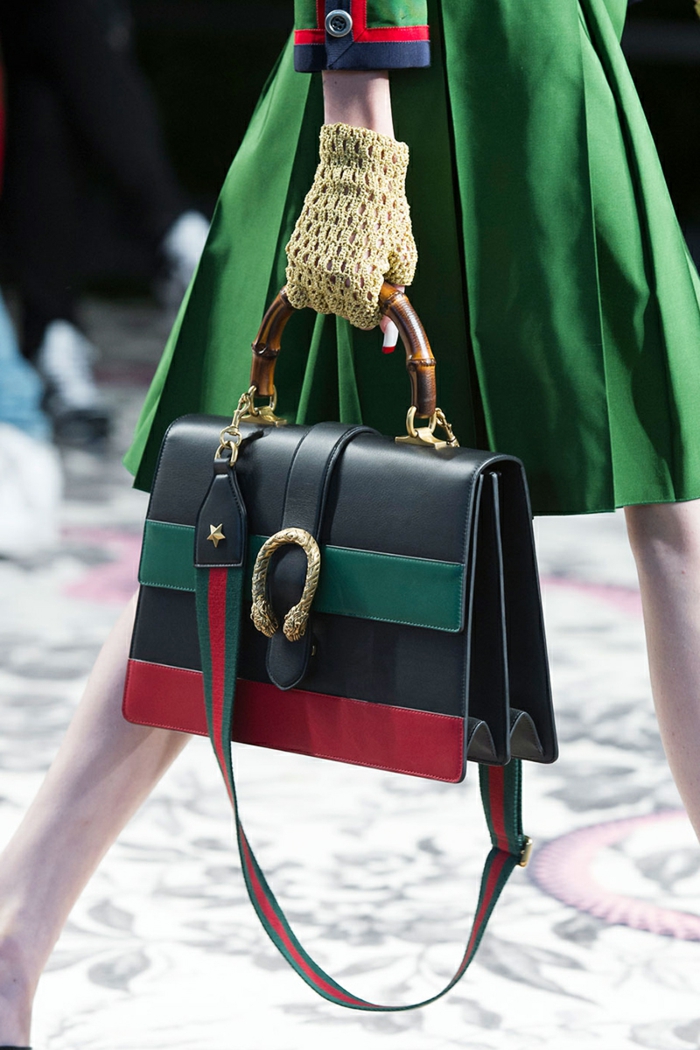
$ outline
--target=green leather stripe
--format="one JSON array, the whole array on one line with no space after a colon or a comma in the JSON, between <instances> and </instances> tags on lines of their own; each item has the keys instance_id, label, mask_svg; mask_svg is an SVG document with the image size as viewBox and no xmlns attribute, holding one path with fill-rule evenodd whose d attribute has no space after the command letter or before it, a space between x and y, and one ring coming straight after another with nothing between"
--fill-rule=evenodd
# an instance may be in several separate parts
<instances>
[{"instance_id":1,"label":"green leather stripe","mask_svg":"<svg viewBox=\"0 0 700 1050\"><path fill-rule=\"evenodd\" d=\"M384 621L455 632L462 628L464 566L457 563L412 558L327 546L322 549L321 577L313 608L320 612ZM194 592L195 580L193 563L194 527L147 520L145 527L138 581L145 585ZM251 567L265 539L255 535L249 541L247 594L249 593Z\"/></svg>"}]
</instances>

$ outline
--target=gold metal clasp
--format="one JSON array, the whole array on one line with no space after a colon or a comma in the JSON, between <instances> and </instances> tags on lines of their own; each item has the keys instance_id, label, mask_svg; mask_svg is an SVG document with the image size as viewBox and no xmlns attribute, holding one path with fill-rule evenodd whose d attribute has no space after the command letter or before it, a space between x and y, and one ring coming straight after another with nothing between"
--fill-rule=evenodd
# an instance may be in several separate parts
<instances>
[{"instance_id":1,"label":"gold metal clasp","mask_svg":"<svg viewBox=\"0 0 700 1050\"><path fill-rule=\"evenodd\" d=\"M280 627L267 597L266 584L270 559L277 549L285 545L292 544L300 546L307 556L307 569L304 587L300 601L288 611L284 619L283 632L286 638L292 642L300 640L306 632L311 606L319 582L321 559L320 548L312 535L303 529L293 527L284 529L270 537L263 545L256 559L252 579L252 593L253 601L251 617L256 628L267 637L272 637Z\"/></svg>"},{"instance_id":2,"label":"gold metal clasp","mask_svg":"<svg viewBox=\"0 0 700 1050\"><path fill-rule=\"evenodd\" d=\"M251 399L249 407L247 411L241 418L241 422L252 423L262 426L273 426L277 427L287 425L287 420L274 414L277 406L277 390L273 385L273 393L269 400L269 404L258 408L254 402L254 394Z\"/></svg>"},{"instance_id":3,"label":"gold metal clasp","mask_svg":"<svg viewBox=\"0 0 700 1050\"><path fill-rule=\"evenodd\" d=\"M240 398L232 419L231 423L220 432L220 443L214 458L221 458L227 449L230 453L230 465L234 467L243 438L240 431L240 423L253 423L259 426L282 426L286 424L286 420L276 416L274 410L277 403L277 395L276 390L273 386L273 394L268 405L258 408L255 404L256 386L252 385Z\"/></svg>"},{"instance_id":4,"label":"gold metal clasp","mask_svg":"<svg viewBox=\"0 0 700 1050\"><path fill-rule=\"evenodd\" d=\"M411 406L407 414L406 425L407 435L395 437L396 443L400 443L430 447L434 449L440 449L448 447L459 447L459 443L442 410L439 407L429 419L426 427L415 427L416 406ZM446 440L441 440L435 436L435 431L438 426L446 433Z\"/></svg>"},{"instance_id":5,"label":"gold metal clasp","mask_svg":"<svg viewBox=\"0 0 700 1050\"><path fill-rule=\"evenodd\" d=\"M531 855L533 847L533 842L529 837L525 836L523 848L522 848L520 860L518 862L518 866L524 868L528 865Z\"/></svg>"},{"instance_id":6,"label":"gold metal clasp","mask_svg":"<svg viewBox=\"0 0 700 1050\"><path fill-rule=\"evenodd\" d=\"M227 449L230 453L230 465L234 466L237 459L242 439L240 431L240 424L245 413L250 410L250 406L254 406L255 386L251 386L248 391L242 394L232 418L232 422L220 432L220 443L215 455L217 459L222 457Z\"/></svg>"}]
</instances>

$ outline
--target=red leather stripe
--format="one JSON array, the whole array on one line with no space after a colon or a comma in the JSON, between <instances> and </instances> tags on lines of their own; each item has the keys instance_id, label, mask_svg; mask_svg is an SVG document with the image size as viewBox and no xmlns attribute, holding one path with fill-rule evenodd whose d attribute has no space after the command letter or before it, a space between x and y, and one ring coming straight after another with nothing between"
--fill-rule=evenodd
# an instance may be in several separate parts
<instances>
[{"instance_id":1,"label":"red leather stripe","mask_svg":"<svg viewBox=\"0 0 700 1050\"><path fill-rule=\"evenodd\" d=\"M460 781L463 769L464 723L462 718L298 690L283 692L268 684L239 680L233 734L237 741L450 782ZM127 720L202 735L207 733L201 673L132 659L129 663L123 710Z\"/></svg>"},{"instance_id":2,"label":"red leather stripe","mask_svg":"<svg viewBox=\"0 0 700 1050\"><path fill-rule=\"evenodd\" d=\"M204 736L208 735L204 702L203 679L201 672L136 660L129 660L123 702L123 714L127 721Z\"/></svg>"},{"instance_id":3,"label":"red leather stripe","mask_svg":"<svg viewBox=\"0 0 700 1050\"><path fill-rule=\"evenodd\" d=\"M299 690L283 692L268 684L240 681L234 731L236 739L259 745L383 769L441 779L457 781L461 777L464 724L460 718Z\"/></svg>"},{"instance_id":4,"label":"red leather stripe","mask_svg":"<svg viewBox=\"0 0 700 1050\"><path fill-rule=\"evenodd\" d=\"M255 896L268 923L283 943L293 958L298 968L302 971L313 981L314 985L327 993L337 1001L356 1006L365 1006L372 1005L363 1000L358 999L340 991L326 981L304 958L291 940L287 931L274 910L268 897L258 879L245 833L242 833L242 841L247 871Z\"/></svg>"},{"instance_id":5,"label":"red leather stripe","mask_svg":"<svg viewBox=\"0 0 700 1050\"><path fill-rule=\"evenodd\" d=\"M323 34L325 22L325 0L316 0L317 24L318 28Z\"/></svg>"}]
</instances>

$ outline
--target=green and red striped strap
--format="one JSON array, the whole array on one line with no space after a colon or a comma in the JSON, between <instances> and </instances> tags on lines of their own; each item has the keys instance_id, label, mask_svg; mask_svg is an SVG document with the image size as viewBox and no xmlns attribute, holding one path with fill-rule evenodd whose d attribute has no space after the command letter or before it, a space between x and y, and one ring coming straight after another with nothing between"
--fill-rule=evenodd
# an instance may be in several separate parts
<instances>
[{"instance_id":1,"label":"green and red striped strap","mask_svg":"<svg viewBox=\"0 0 700 1050\"><path fill-rule=\"evenodd\" d=\"M521 763L514 759L505 767L480 767L481 794L492 843L483 872L476 914L464 955L455 975L440 992L418 1003L402 1006L387 1006L373 1003L353 995L331 978L305 951L289 925L257 862L239 819L231 750L231 732L235 696L242 603L245 574L239 569L213 567L196 569L197 614L205 689L206 712L210 738L233 806L239 851L248 894L262 924L272 941L302 979L324 998L341 1006L366 1011L400 1011L427 1005L444 995L460 980L473 958L497 900L513 868L521 862L527 841L522 831L521 804Z\"/></svg>"}]
</instances>

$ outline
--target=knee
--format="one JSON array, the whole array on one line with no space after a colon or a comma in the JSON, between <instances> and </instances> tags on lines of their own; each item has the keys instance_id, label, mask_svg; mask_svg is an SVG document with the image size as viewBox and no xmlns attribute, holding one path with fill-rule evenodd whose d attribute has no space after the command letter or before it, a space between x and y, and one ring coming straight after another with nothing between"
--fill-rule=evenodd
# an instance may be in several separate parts
<instances>
[{"instance_id":1,"label":"knee","mask_svg":"<svg viewBox=\"0 0 700 1050\"><path fill-rule=\"evenodd\" d=\"M700 562L700 499L681 503L637 505L625 507L627 529L632 551L639 567L647 569L681 567L683 563Z\"/></svg>"}]
</instances>

